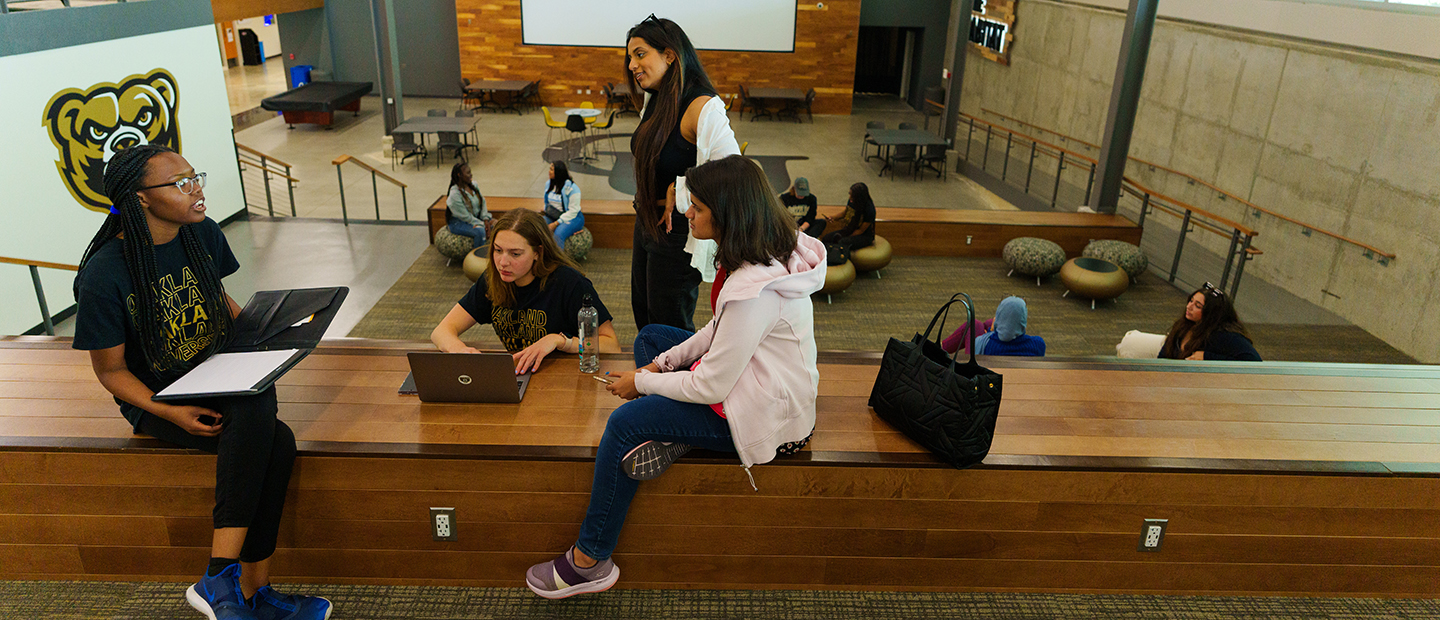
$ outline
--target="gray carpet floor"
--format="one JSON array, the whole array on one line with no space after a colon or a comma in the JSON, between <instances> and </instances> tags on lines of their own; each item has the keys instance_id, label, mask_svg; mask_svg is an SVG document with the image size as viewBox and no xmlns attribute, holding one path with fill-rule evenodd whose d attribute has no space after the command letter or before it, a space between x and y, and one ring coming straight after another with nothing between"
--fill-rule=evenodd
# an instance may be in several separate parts
<instances>
[{"instance_id":1,"label":"gray carpet floor","mask_svg":"<svg viewBox=\"0 0 1440 620\"><path fill-rule=\"evenodd\" d=\"M846 291L833 295L828 304L824 296L815 296L816 342L821 350L882 352L889 337L909 338L926 327L936 310L955 292L969 292L982 319L992 316L999 301L1010 294L1025 297L1029 310L1028 333L1045 338L1049 356L1114 356L1115 346L1129 329L1163 334L1183 310L1187 294L1151 273L1144 274L1115 302L1102 302L1092 311L1089 301L1066 296L1058 277L1042 281L1007 275L1008 270L1002 259L899 256L878 276L862 273ZM430 246L348 335L353 337L428 340L430 331L470 287L457 260L450 264ZM1415 360L1358 327L1347 325L1254 324L1247 326L1261 355L1267 360L1414 364ZM629 249L595 249L581 266L612 314L621 345L632 342L637 332L629 306ZM484 349L501 347L490 326L477 326L464 337ZM702 284L694 320L697 326L709 321L708 284ZM960 325L964 316L952 313L947 331Z\"/></svg>"},{"instance_id":2,"label":"gray carpet floor","mask_svg":"<svg viewBox=\"0 0 1440 620\"><path fill-rule=\"evenodd\" d=\"M917 593L801 591L618 590L562 601L547 601L522 588L467 588L453 587L306 585L293 590L328 597L335 605L334 619L373 620L394 619L461 620L529 618L578 619L637 618L800 620L838 618L867 618L879 620L977 618L1001 620L1056 618L1089 619L1334 619L1363 620L1440 618L1440 601L1421 599L1251 597L1189 597L1175 596L976 593ZM183 600L184 583L98 583L13 581L0 583L0 617L22 619L85 620L191 620L202 617Z\"/></svg>"}]
</instances>

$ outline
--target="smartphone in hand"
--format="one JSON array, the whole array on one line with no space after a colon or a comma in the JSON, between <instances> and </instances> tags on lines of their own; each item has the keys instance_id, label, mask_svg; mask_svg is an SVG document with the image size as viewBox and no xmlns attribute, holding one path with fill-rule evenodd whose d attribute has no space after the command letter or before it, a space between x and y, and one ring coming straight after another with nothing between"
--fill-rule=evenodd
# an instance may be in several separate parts
<instances>
[{"instance_id":1,"label":"smartphone in hand","mask_svg":"<svg viewBox=\"0 0 1440 620\"><path fill-rule=\"evenodd\" d=\"M594 379L598 381L608 385L613 384L615 380L609 377L598 375L591 375Z\"/></svg>"}]
</instances>

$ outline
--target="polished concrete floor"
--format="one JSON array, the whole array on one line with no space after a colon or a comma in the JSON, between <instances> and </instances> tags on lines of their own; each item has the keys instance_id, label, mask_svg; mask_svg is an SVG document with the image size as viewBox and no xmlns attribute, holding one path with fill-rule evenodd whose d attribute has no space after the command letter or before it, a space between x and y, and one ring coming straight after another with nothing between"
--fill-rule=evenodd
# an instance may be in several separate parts
<instances>
[{"instance_id":1,"label":"polished concrete floor","mask_svg":"<svg viewBox=\"0 0 1440 620\"><path fill-rule=\"evenodd\" d=\"M407 185L408 220L424 219L423 209L447 190L451 164L432 153L426 162L415 158L394 169L382 143L385 135L379 97L364 97L359 115L339 114L332 128L301 124L289 129L282 119L274 118L236 132L236 141L289 163L299 183L295 188L295 212L302 217L341 217L341 177L348 216L376 219L377 194L381 219L406 219L400 189L380 178L373 186L370 173L347 163L338 174L331 161L348 154ZM905 106L860 103L852 116L818 115L809 123L741 120L735 112L729 116L738 141L749 143L746 154L760 163L780 192L796 177L807 177L821 204L844 204L852 183L867 182L877 206L1007 210L1014 207L972 181L952 172L942 182L934 173L916 182L907 175L879 178L880 161L860 159L860 147L867 121L882 121L892 128L901 122L923 122L921 115ZM482 194L496 196L540 196L546 181L550 161L563 158L572 140L566 130L549 131L540 112L522 114L486 112L479 114L477 147L467 157ZM616 119L612 140L601 136L587 139L599 156L597 160L570 166L585 198L630 200L634 185L628 138L639 121L632 115ZM428 109L457 110L459 99L406 98L403 102L405 117L424 116ZM247 200L253 210L269 212L259 174L253 170L245 175ZM290 205L284 181L273 181L271 195L276 212L289 213Z\"/></svg>"},{"instance_id":2,"label":"polished concrete floor","mask_svg":"<svg viewBox=\"0 0 1440 620\"><path fill-rule=\"evenodd\" d=\"M247 111L259 107L261 100L272 95L284 92L289 88L283 63L279 57L272 57L262 64L250 66L242 65L227 68L225 74L230 110L232 115Z\"/></svg>"}]
</instances>

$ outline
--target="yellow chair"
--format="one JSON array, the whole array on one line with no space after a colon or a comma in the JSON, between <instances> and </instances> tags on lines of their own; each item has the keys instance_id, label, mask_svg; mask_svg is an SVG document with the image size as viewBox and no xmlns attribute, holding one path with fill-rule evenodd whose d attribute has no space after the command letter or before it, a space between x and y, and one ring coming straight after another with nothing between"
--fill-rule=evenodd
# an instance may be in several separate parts
<instances>
[{"instance_id":1,"label":"yellow chair","mask_svg":"<svg viewBox=\"0 0 1440 620\"><path fill-rule=\"evenodd\" d=\"M585 117L584 119L587 124L594 124L599 119L598 115L593 117ZM579 107L583 109L595 109L592 103L588 101L582 103Z\"/></svg>"},{"instance_id":2,"label":"yellow chair","mask_svg":"<svg viewBox=\"0 0 1440 620\"><path fill-rule=\"evenodd\" d=\"M740 145L740 153L743 157L745 155L748 145L748 141L744 142Z\"/></svg>"},{"instance_id":3,"label":"yellow chair","mask_svg":"<svg viewBox=\"0 0 1440 620\"><path fill-rule=\"evenodd\" d=\"M553 144L552 136L555 129L565 129L567 125L563 122L557 122L553 117L548 107L541 106L542 111L546 125L549 129L546 142L547 146Z\"/></svg>"}]
</instances>

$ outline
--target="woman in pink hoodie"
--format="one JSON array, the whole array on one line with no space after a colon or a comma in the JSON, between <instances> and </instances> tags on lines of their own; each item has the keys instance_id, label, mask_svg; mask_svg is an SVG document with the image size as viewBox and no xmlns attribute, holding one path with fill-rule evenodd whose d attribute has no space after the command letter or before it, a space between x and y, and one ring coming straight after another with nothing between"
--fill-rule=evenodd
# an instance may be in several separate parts
<instances>
[{"instance_id":1,"label":"woman in pink hoodie","mask_svg":"<svg viewBox=\"0 0 1440 620\"><path fill-rule=\"evenodd\" d=\"M577 543L557 559L533 566L527 573L527 584L538 595L553 599L606 590L618 581L619 570L610 558L640 480L653 479L691 447L737 454L745 470L801 448L814 430L818 379L811 296L823 286L826 266L825 245L808 235L797 235L793 218L782 208L759 166L737 154L690 169L685 175L693 206L686 214L693 237L717 242L716 262L729 273L718 296L714 318L695 334L655 323L642 329L635 345L637 371L622 374L607 389L628 401L611 415L599 446L590 502Z\"/></svg>"}]
</instances>

